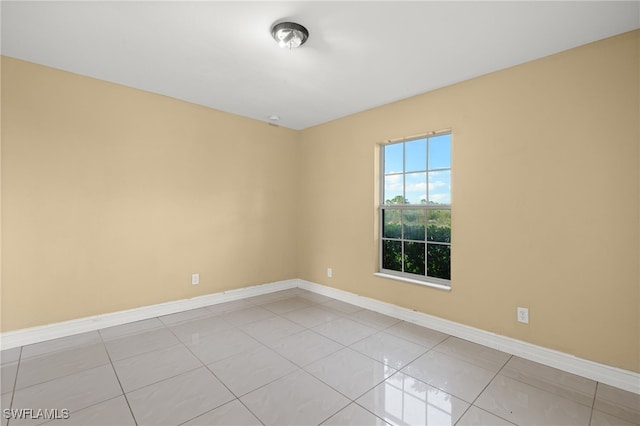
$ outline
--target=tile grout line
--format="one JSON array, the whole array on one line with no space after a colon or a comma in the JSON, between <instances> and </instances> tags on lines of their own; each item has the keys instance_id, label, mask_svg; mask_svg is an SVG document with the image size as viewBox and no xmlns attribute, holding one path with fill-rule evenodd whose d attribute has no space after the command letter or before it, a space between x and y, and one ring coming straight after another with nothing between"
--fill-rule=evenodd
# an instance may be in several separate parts
<instances>
[{"instance_id":1,"label":"tile grout line","mask_svg":"<svg viewBox=\"0 0 640 426\"><path fill-rule=\"evenodd\" d=\"M475 403L500 373L511 359L512 359L513 355L510 355L508 359L504 363L495 373L491 379L487 383L473 400L460 418L460 419L467 413L472 406L485 411L510 423L514 423L496 414L483 409L481 407L475 406Z\"/></svg>"},{"instance_id":2,"label":"tile grout line","mask_svg":"<svg viewBox=\"0 0 640 426\"><path fill-rule=\"evenodd\" d=\"M378 415L367 408L363 406L359 403L357 401L353 401L353 404L355 404L363 409L377 418L382 420L386 425L391 425ZM390 375L389 377L391 377Z\"/></svg>"},{"instance_id":3,"label":"tile grout line","mask_svg":"<svg viewBox=\"0 0 640 426\"><path fill-rule=\"evenodd\" d=\"M247 405L239 398L237 398L238 402L243 406L264 426L265 424Z\"/></svg>"},{"instance_id":4,"label":"tile grout line","mask_svg":"<svg viewBox=\"0 0 640 426\"><path fill-rule=\"evenodd\" d=\"M113 373L117 380L122 392L122 396L124 397L126 403L133 420L136 426L138 425L138 422L130 404L121 382L114 365L110 355L107 349L106 344L101 333L97 330L101 339L110 364L112 368Z\"/></svg>"},{"instance_id":5,"label":"tile grout line","mask_svg":"<svg viewBox=\"0 0 640 426\"><path fill-rule=\"evenodd\" d=\"M101 341L100 343L85 344L77 346L72 346L69 348L77 348L88 347L88 346L101 344L104 348L106 355L107 353L108 362L72 373L50 379L20 389L18 390L26 389L45 383L70 376L79 373L108 365L110 365L114 371L114 374L122 391L122 395L117 395L111 398L108 398L102 401L98 401L94 403L74 411L77 412L124 395L127 402L126 395L118 377L101 335L99 334ZM18 371L16 372L16 376L14 380L14 388L12 392L11 407L12 409L13 401L15 395L19 368L22 361L22 350L25 346L20 346L20 354L18 364ZM64 350L54 351L38 355L37 356L46 356L58 352L63 352ZM26 358L26 360L37 357L35 356ZM131 412L134 420L135 422L135 418ZM129 408L131 410L130 405Z\"/></svg>"},{"instance_id":6,"label":"tile grout line","mask_svg":"<svg viewBox=\"0 0 640 426\"><path fill-rule=\"evenodd\" d=\"M121 358L115 360L115 362L118 362L127 360L138 356L147 355L152 353L156 351L167 349L177 346L182 343L181 340L180 342L171 344L167 346L150 350L148 350L144 352L138 353Z\"/></svg>"},{"instance_id":7,"label":"tile grout line","mask_svg":"<svg viewBox=\"0 0 640 426\"><path fill-rule=\"evenodd\" d=\"M398 370L401 373L412 378L413 379L426 384L426 385L439 390L447 394L459 399L464 402L469 403L469 405L461 415L456 424L473 405L473 404L456 395L452 392L431 384L424 380L415 377L404 371ZM449 336L432 346L425 352L421 355L412 361L413 362L419 358L431 352L439 352L434 349L447 340L451 337L451 335L446 335ZM483 389L476 398L477 399L480 395L493 379L483 388ZM401 369L404 370L410 363L408 364Z\"/></svg>"},{"instance_id":8,"label":"tile grout line","mask_svg":"<svg viewBox=\"0 0 640 426\"><path fill-rule=\"evenodd\" d=\"M380 385L385 382L393 376L399 373L404 374L408 376L408 374L401 371L403 369L412 362L431 351L437 346L452 336L448 335L442 340L436 343L432 347L427 347L421 344L415 342L390 333L385 333L394 337L399 338L409 343L414 344L420 346L426 350L420 354L410 361L405 364L402 368L398 369L395 368L382 363L378 360L371 357L366 354L362 353L351 347L352 346L370 337L380 333L384 332L395 325L399 324L406 321L398 321L398 323L392 325L383 330L381 330L376 328L377 332L358 340L354 342L349 345L344 345L341 343L334 340L329 337L321 335L335 342L344 346L341 350L347 348L372 360L381 364L386 367L390 368L395 371L387 377L372 387L356 397L355 399L352 399L335 388L321 379L312 374L308 372L307 373L312 375L312 376L336 391L337 392L343 395L353 403L354 403L361 407L373 415L377 418L381 418L378 415L372 412L358 403L357 399L361 398L363 395L371 391L376 387ZM412 376L410 376L414 379L426 384L426 385L443 391L455 397L455 395L438 388ZM333 414L329 418L341 411L347 407L343 407L342 409L337 412ZM318 360L313 362L320 361Z\"/></svg>"},{"instance_id":9,"label":"tile grout line","mask_svg":"<svg viewBox=\"0 0 640 426\"><path fill-rule=\"evenodd\" d=\"M9 406L9 410L13 409L13 404L15 396L16 389L18 377L18 375L20 371L20 367L22 359L22 353L24 346L20 346L19 353L17 363L16 374L14 378L14 381L11 393L11 398ZM7 419L7 426L10 426L12 418L8 418L10 419Z\"/></svg>"},{"instance_id":10,"label":"tile grout line","mask_svg":"<svg viewBox=\"0 0 640 426\"><path fill-rule=\"evenodd\" d=\"M172 329L169 328L169 330L180 342L201 364L200 366L186 372L188 372L194 371L203 367L213 375L236 399L238 399L236 395L228 388L224 382L217 377L213 371L211 371L205 363L177 336ZM188 419L180 424L183 424L203 415L208 413L224 405L233 401L233 400L227 402L202 413L201 413L194 417ZM187 373L183 372L178 374L171 377L171 378L176 377L182 374ZM168 379L164 379L154 383L159 383Z\"/></svg>"},{"instance_id":11,"label":"tile grout line","mask_svg":"<svg viewBox=\"0 0 640 426\"><path fill-rule=\"evenodd\" d=\"M294 370L272 380L256 388L242 394L238 395L229 388L216 374L209 366L218 362L226 360L234 356L234 355L209 364L204 366L226 387L238 400L241 398L254 391L270 384L290 374L292 374L301 368L296 364L282 356L272 349L263 344L261 345L268 350L292 364L295 368ZM262 348L255 348L248 351L249 352Z\"/></svg>"},{"instance_id":12,"label":"tile grout line","mask_svg":"<svg viewBox=\"0 0 640 426\"><path fill-rule=\"evenodd\" d=\"M359 394L353 399L323 380L305 369L303 371L332 389L342 395L350 401L350 403L354 403L354 402L365 394L372 390L376 387L383 383L392 376L400 371L392 368L394 372L385 378L383 378L380 382L376 383L370 388ZM330 354L326 357L331 356ZM387 366L383 364L385 367ZM338 412L334 413L335 414Z\"/></svg>"},{"instance_id":13,"label":"tile grout line","mask_svg":"<svg viewBox=\"0 0 640 426\"><path fill-rule=\"evenodd\" d=\"M589 425L590 425L593 418L594 408L595 410L595 405L598 389L600 383L596 381L596 384L592 401L589 420Z\"/></svg>"},{"instance_id":14,"label":"tile grout line","mask_svg":"<svg viewBox=\"0 0 640 426\"><path fill-rule=\"evenodd\" d=\"M415 357L406 362L402 367L398 368L393 367L386 364L377 359L373 358L373 357L354 348L351 347L365 339L361 340L356 342L351 345L347 346L349 348L358 353L367 357L372 360L376 361L395 370L400 371L413 362L427 353L431 350L425 347L414 342L409 342L419 346L420 346L426 350ZM372 337L376 335L384 332L385 331L380 331L371 335L366 338ZM396 337L388 333L387 334Z\"/></svg>"},{"instance_id":15,"label":"tile grout line","mask_svg":"<svg viewBox=\"0 0 640 426\"><path fill-rule=\"evenodd\" d=\"M240 399L248 394L271 384L285 376L301 370L305 373L322 383L339 394L344 396L350 402L322 421L325 421L344 410L352 404L355 404L374 416L378 419L381 419L377 414L362 406L356 400L394 376L404 368L426 354L432 351L464 361L482 368L484 367L447 353L438 349L448 340L453 336L449 335L434 345L427 348L418 343L400 336L396 336L388 330L396 325L404 323L409 324L416 325L425 330L430 330L432 329L407 321L399 321L383 329L375 327L355 319L353 315L359 311L350 314L345 312L334 310L323 305L331 301L326 301L322 303L309 301L310 305L280 313L274 312L263 306L267 303L284 302L288 299L294 297L301 297L291 293L291 295L258 304L254 304L253 307L260 307L270 312L276 317L283 319L299 326L301 329L293 333L274 340L276 342L308 331L338 344L340 349L325 355L319 359L305 365L300 365L292 361L274 349L271 344L265 344L243 330L240 325L229 323L230 329L238 331L256 342L262 347L276 354L290 363L297 368L290 372L239 396L236 395L191 349L187 344L180 339L174 331L172 327L181 325L189 322L201 320L208 317L188 319L169 325L163 323L160 317L153 317L163 325L161 327L143 331L154 331L166 328L178 341L168 346L158 349L148 350L142 353L129 356L121 359L124 360L162 350L175 347L180 343L199 361L200 366L194 368L189 370L138 388L131 391L133 392L144 388L195 370L204 366L235 398L250 413L261 423L265 423L254 414ZM306 370L307 367L312 364L328 357L345 348L347 348L376 362L380 363L393 370L394 372L369 389L352 399L322 380ZM372 334L361 338L347 345L339 342L329 337L317 332L314 328L326 323L337 320L338 318L329 321L325 321L313 327L308 327L284 316L294 312L310 308L317 307L334 311L341 318L349 319L362 325L370 327L376 331ZM407 342L421 346L427 349L401 366L403 367L397 369L353 348L353 346L360 342L383 332ZM510 362L514 359L514 355L509 354L507 359L491 378L460 416L455 424L459 424L461 420L469 411L473 407L495 416L503 419L511 423L510 421L489 411L474 405L487 389L499 376L503 376L544 392L555 395L578 404L588 406L587 404L581 404L570 397L559 395L552 392L518 379L503 375L502 373ZM108 361L111 365L124 397L134 421L137 425L137 421L127 398L127 394L124 390L113 361L107 348L107 344L99 328L98 334L104 349L107 355ZM11 392L11 398L9 406L13 406L18 378L23 362L33 357L23 359L23 352L24 346L21 346L18 357L16 373L13 383L13 388ZM598 390L600 383L594 380L596 384L590 406L591 410L590 412L589 423L593 418ZM232 402L233 399L185 421L188 422ZM119 395L95 403L76 411L80 411L93 406L109 401L118 397ZM236 312L246 309L251 309L251 305L240 309L231 310L228 312ZM97 343L90 343L76 346L76 348L86 347ZM133 333L133 334L121 336L115 339L133 336L140 333ZM259 319L243 325L244 326L263 321ZM211 364L233 357L234 355L215 361ZM101 366L95 366L80 371L86 371ZM213 317L217 316L222 314L213 312ZM66 377L77 373L78 372L65 375L60 377ZM429 386L438 389L438 387L425 383ZM6 424L14 423L9 419ZM46 383L56 378L40 383ZM240 353L248 352L246 349ZM61 351L53 351L52 354ZM455 396L453 393L447 392L451 395ZM27 386L26 389L32 386ZM255 350L255 348L249 350Z\"/></svg>"},{"instance_id":16,"label":"tile grout line","mask_svg":"<svg viewBox=\"0 0 640 426\"><path fill-rule=\"evenodd\" d=\"M549 390L543 388L532 383L528 383L520 379L520 378L503 375L506 378L517 382L533 388L539 391L550 394L557 398L560 398L587 408L593 408L593 404L595 403L595 398L596 392L594 391L594 398L591 406L585 404L569 396L555 393ZM562 373L578 377L583 379L590 380L596 383L596 390L599 382L594 380L585 378L568 372L551 367L540 364L545 367L561 371ZM512 354L506 364L499 370L501 371L505 368L507 363L515 357L516 358L525 359ZM537 364L539 364L534 361L530 361ZM552 383L549 383L553 386L556 386Z\"/></svg>"},{"instance_id":17,"label":"tile grout line","mask_svg":"<svg viewBox=\"0 0 640 426\"><path fill-rule=\"evenodd\" d=\"M65 378L70 376L108 365L111 362L109 361L104 362L104 363L66 374L48 379L43 381L26 386L19 389L15 389L14 391L20 391L28 389L36 386L54 381L60 379ZM80 348L93 345L97 345L100 343L95 343L88 345L83 345L75 348ZM26 361L30 360L36 357L30 357L23 360ZM17 372L14 387L14 389L17 384ZM47 356L47 354L39 355L40 356ZM105 347L105 352L108 354ZM58 352L64 352L62 351L55 351Z\"/></svg>"},{"instance_id":18,"label":"tile grout line","mask_svg":"<svg viewBox=\"0 0 640 426\"><path fill-rule=\"evenodd\" d=\"M324 321L316 326L308 327L302 324L298 323L283 316L283 314L286 314L318 305L322 303L312 302L311 306L296 309L279 314L269 310L268 308L264 308L278 317L285 320L290 322L298 326L303 328L303 330L298 331L277 340L279 340L296 335L302 333L306 331L310 331L315 333L347 348L347 346L329 337L317 332L312 329L316 327L332 321ZM270 346L254 338L255 340L273 350ZM243 325L248 325L262 320L258 320L251 323L245 324ZM344 315L339 315L339 318L344 318ZM253 338L253 336L249 336ZM274 352L278 352L274 350ZM296 363L293 364L297 365Z\"/></svg>"},{"instance_id":19,"label":"tile grout line","mask_svg":"<svg viewBox=\"0 0 640 426\"><path fill-rule=\"evenodd\" d=\"M87 406L81 408L74 411L73 412L69 411L69 420L71 417L71 415L98 405L118 398L120 397L124 397L124 392L122 395L118 395L111 397L108 398L102 401L95 402ZM45 425L50 423L56 420L57 419L50 419L43 423L39 423L38 425ZM132 417L134 420L135 423L135 416L134 418L132 414ZM136 426L137 426L137 422L136 421ZM125 400L126 402L126 397Z\"/></svg>"},{"instance_id":20,"label":"tile grout line","mask_svg":"<svg viewBox=\"0 0 640 426\"><path fill-rule=\"evenodd\" d=\"M430 351L437 346L442 343L450 337L454 336L428 328L409 321L401 320L399 322L382 331L384 331L388 333L393 335L393 336L414 344L418 344L419 345L424 346L424 344L413 341L403 336L390 333L388 330L394 327L404 323L405 324L413 325L427 330L434 331L438 333L446 334L446 336L443 340L436 343L432 346L429 347L427 351Z\"/></svg>"},{"instance_id":21,"label":"tile grout line","mask_svg":"<svg viewBox=\"0 0 640 426\"><path fill-rule=\"evenodd\" d=\"M130 356L117 361L128 359L136 356L148 354L155 351L175 347L181 344L190 353L199 361L201 365L189 370L181 372L172 376L165 378L130 391L130 392L134 392L179 376L183 374L191 372L203 367L206 369L235 397L235 395L208 367L175 333L170 326L168 326L161 321L159 317L154 317L154 319L158 319L163 325L178 341L178 343L170 345L164 348L143 352L143 353ZM111 363L113 368L130 410L133 416L133 412L126 396L127 394L122 387L122 386L112 361ZM227 403L225 403L211 409L192 418L188 419L183 423L187 422L218 408ZM178 324L199 320L197 319L183 321L172 325L180 325ZM163 328L159 327L148 331L153 331ZM233 324L229 324L233 328L238 328ZM137 426L137 421L134 415L134 420ZM219 318L223 321L225 319ZM227 402L228 403L234 400L232 400ZM240 399L236 397L235 399ZM109 358L111 360L110 355Z\"/></svg>"},{"instance_id":22,"label":"tile grout line","mask_svg":"<svg viewBox=\"0 0 640 426\"><path fill-rule=\"evenodd\" d=\"M228 388L224 382L217 377L214 372L210 370L208 366L193 352L189 346L182 341L173 331L170 326L164 325L164 327L168 329L171 334L178 339L178 343L156 350L160 350L168 348L177 346L181 344L199 361L201 365L192 369L185 371L179 373L174 375L157 381L138 388L129 392L135 392L139 390L174 378L186 373L192 372L200 368L204 368L208 371L238 400L240 399ZM180 424L183 424L216 409L233 401L233 399L213 408L194 417L186 420ZM150 353L155 351L148 351L141 354L130 356L132 357L123 358L123 360L136 356ZM238 328L236 325L228 323L233 328ZM126 400L126 394L122 388L124 396ZM190 322L190 320L187 320L180 323ZM115 368L112 363L112 365L115 374ZM197 322L197 318L192 320ZM161 321L158 317L154 317ZM223 322L224 320L222 317L221 319ZM130 404L129 406L130 410L131 410ZM230 358L228 357L223 359ZM118 379L120 384L119 377ZM117 378L117 372L116 375ZM128 398L127 401L128 404ZM135 422L135 416L134 419Z\"/></svg>"},{"instance_id":23,"label":"tile grout line","mask_svg":"<svg viewBox=\"0 0 640 426\"><path fill-rule=\"evenodd\" d=\"M267 383L240 396L236 395L209 367L207 364L206 364L194 353L191 350L174 332L169 325L165 324L161 321L159 317L155 317L162 323L164 327L168 329L178 340L199 362L230 392L235 398L239 402L255 417L262 423L265 424L241 401L240 397L259 389L272 383L280 379L285 376L277 378ZM355 401L340 392L313 375L304 369L304 366L300 366L284 357L268 345L258 340L240 328L242 326L232 323L228 323L232 328L246 335L250 338L258 343L263 347L273 352L279 356L286 360L296 367L297 369L292 372L287 374L291 374L297 371L301 370L307 374L308 374L335 391L342 395L346 397L350 402L347 406ZM303 332L308 330L326 338L330 340L335 341L314 331L310 328L289 319L283 316L288 313L307 308L323 304L311 301L310 300L310 305L305 307L301 307L293 310L281 313L274 312L261 305L268 303L272 303L288 299L285 296L284 298L266 302L267 303L254 304L254 307L260 307L274 314L274 317L278 317L287 321L289 321L301 327L303 329L292 334L284 337L289 337ZM233 401L231 400L226 403L212 409L206 412L200 414L191 419L186 420L186 422L190 421L222 406ZM345 313L341 311L336 311L336 314L341 318L347 318L351 319L349 314ZM184 320L172 325L177 325L188 322L192 320ZM336 342L341 346L341 350L346 348L349 346L344 345L340 342ZM177 375L152 383L155 384L174 377L179 376ZM246 325L257 322L262 320L256 320L246 324L241 324ZM336 414L346 407L343 407L335 413L333 413L330 417ZM243 310L243 309L239 309L235 310L231 310L230 312L235 312ZM126 394L123 389L121 383L120 385L126 398ZM368 336L353 343L354 344L361 340L366 339ZM138 355L132 355L131 357L124 358L122 359L127 359ZM141 389L148 386L153 385L151 384L139 388ZM143 354L152 352L153 351L148 351ZM231 356L223 359L218 361L230 358ZM115 368L112 363L112 367L115 371ZM369 391L370 390L366 390L363 394ZM216 313L216 315L220 315L220 313ZM177 345L171 345L171 347L176 346ZM197 318L192 321L197 321ZM251 309L249 307L245 309ZM378 385L377 383L374 387ZM131 407L129 406L129 407L131 411ZM326 355L328 356L332 354ZM161 327L157 328L160 329ZM135 416L134 419L135 422Z\"/></svg>"},{"instance_id":24,"label":"tile grout line","mask_svg":"<svg viewBox=\"0 0 640 426\"><path fill-rule=\"evenodd\" d=\"M106 327L94 330L98 332L102 340L105 344L108 342L148 332L156 331L165 328L169 328L160 319L160 317L153 317L149 318L133 321L126 323L113 326ZM102 332L107 330L116 328L120 327L123 328L131 324L147 322L151 322L156 319L159 325L148 328L144 328L140 330L135 330L128 332L112 337L107 337L103 336Z\"/></svg>"},{"instance_id":25,"label":"tile grout line","mask_svg":"<svg viewBox=\"0 0 640 426\"><path fill-rule=\"evenodd\" d=\"M367 390L354 399L352 399L321 379L312 374L305 369L306 366L310 365L320 360L313 361L305 366L301 366L281 355L269 346L261 342L258 342L263 344L263 345L288 361L294 365L299 369L296 371L302 371L318 381L346 398L349 402L349 403L318 423L321 424L341 411L353 403L356 403L355 400L385 381L388 377L382 380L380 383L375 384L372 388ZM279 317L302 327L304 329L302 330L287 336L283 338L287 338L305 331L310 331L336 343L340 345L341 348L324 356L324 358L332 355L337 352L344 349L349 348L350 345L346 345L320 333L319 333L312 329L314 327L307 327L283 316L285 314L315 306L323 305L323 303L312 302L311 306L304 307L281 313L277 313L269 310L268 308L264 308ZM356 322L358 322L350 318L350 314L327 307L324 308L335 311L339 318L346 318ZM243 396L262 388L286 376L285 375L246 393ZM243 404L258 420L262 422L244 403ZM370 336L367 336L352 343L353 344L365 339ZM330 321L324 321L316 326L313 326L316 327L325 323L332 322ZM381 331L379 330L372 334L376 334ZM236 398L242 403L240 397ZM390 377L399 370L396 370ZM291 374L295 373L295 371L287 374ZM351 348L358 354L358 352ZM326 303L331 301L327 301Z\"/></svg>"},{"instance_id":26,"label":"tile grout line","mask_svg":"<svg viewBox=\"0 0 640 426\"><path fill-rule=\"evenodd\" d=\"M279 380L288 375L301 371L309 375L345 397L351 402L347 406L355 401L343 394L309 372L302 366L290 360L279 353L269 345L258 340L241 329L240 326L234 325L235 328L244 333L267 349L286 360L296 367L295 370L275 379L239 396L238 396L229 388L224 383L206 364L205 366L236 398L251 414L264 424L260 419L240 398L267 386ZM311 300L309 306L297 308L290 311L279 313L273 311L261 305L287 300L286 296L285 298L269 301L256 305L274 314L274 316L290 322L302 328L303 329L288 335L278 340L280 340L302 333L306 331L310 331L328 339L343 347L325 356L329 356L334 353L348 347L343 344L314 331L310 328L284 317L285 314L299 310L305 309L322 304ZM346 405L323 421L323 422L346 407ZM248 325L262 320L257 320L243 325Z\"/></svg>"},{"instance_id":27,"label":"tile grout line","mask_svg":"<svg viewBox=\"0 0 640 426\"><path fill-rule=\"evenodd\" d=\"M206 369L233 395L235 399L232 400L213 408L190 419L189 419L182 423L183 424L208 413L236 400L244 406L258 421L264 425L263 421L241 401L240 397L235 394L209 367L209 366L202 361L191 349L191 348L179 339L179 338L170 328L170 331L183 345L202 365ZM239 327L233 324L229 324L234 328L239 330L238 331L242 332L252 339L259 343L265 347L267 346L256 340L256 339L239 329ZM229 358L235 355L230 356L222 359L218 361L221 361ZM223 317L220 319L224 321Z\"/></svg>"},{"instance_id":28,"label":"tile grout line","mask_svg":"<svg viewBox=\"0 0 640 426\"><path fill-rule=\"evenodd\" d=\"M590 420L592 419L594 411L598 411L600 413L628 423L635 424L634 422L629 420L629 419L622 418L619 414L615 414L608 412L596 409L595 407L595 403L597 399L597 395L598 389L601 384L600 382L596 382L596 391L594 392L594 396L592 404L591 415Z\"/></svg>"}]
</instances>

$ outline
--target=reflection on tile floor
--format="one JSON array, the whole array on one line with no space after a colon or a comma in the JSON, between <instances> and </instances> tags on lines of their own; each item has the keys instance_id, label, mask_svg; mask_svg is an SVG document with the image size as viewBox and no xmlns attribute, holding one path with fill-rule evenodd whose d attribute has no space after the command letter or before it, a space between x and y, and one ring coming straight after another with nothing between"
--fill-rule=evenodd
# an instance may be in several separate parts
<instances>
[{"instance_id":1,"label":"reflection on tile floor","mask_svg":"<svg viewBox=\"0 0 640 426\"><path fill-rule=\"evenodd\" d=\"M300 289L292 289L17 348L0 352L2 426L17 425L319 425L581 425L585 426L640 425L640 396L466 341Z\"/></svg>"}]
</instances>

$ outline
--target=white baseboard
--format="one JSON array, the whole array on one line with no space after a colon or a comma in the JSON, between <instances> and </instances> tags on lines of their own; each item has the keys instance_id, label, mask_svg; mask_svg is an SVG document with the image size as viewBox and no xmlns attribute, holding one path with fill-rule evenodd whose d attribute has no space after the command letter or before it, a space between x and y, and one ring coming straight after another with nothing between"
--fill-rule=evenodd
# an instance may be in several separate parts
<instances>
[{"instance_id":1,"label":"white baseboard","mask_svg":"<svg viewBox=\"0 0 640 426\"><path fill-rule=\"evenodd\" d=\"M303 280L298 280L298 287L352 304L396 318L413 323L498 350L606 384L635 393L640 395L640 374L626 370L584 359L568 354L458 323L348 292Z\"/></svg>"},{"instance_id":2,"label":"white baseboard","mask_svg":"<svg viewBox=\"0 0 640 426\"><path fill-rule=\"evenodd\" d=\"M183 311L236 300L297 287L298 281L294 279L231 290L192 298L174 301L122 311L88 317L8 332L0 333L0 348L3 350L95 330L170 314Z\"/></svg>"},{"instance_id":3,"label":"white baseboard","mask_svg":"<svg viewBox=\"0 0 640 426\"><path fill-rule=\"evenodd\" d=\"M298 287L316 293L324 295L396 318L413 323L552 367L635 393L640 395L640 374L577 357L561 352L465 325L341 290L299 279L293 279L238 289L181 300L89 317L8 332L0 333L0 349L7 349L123 324L216 304Z\"/></svg>"}]
</instances>

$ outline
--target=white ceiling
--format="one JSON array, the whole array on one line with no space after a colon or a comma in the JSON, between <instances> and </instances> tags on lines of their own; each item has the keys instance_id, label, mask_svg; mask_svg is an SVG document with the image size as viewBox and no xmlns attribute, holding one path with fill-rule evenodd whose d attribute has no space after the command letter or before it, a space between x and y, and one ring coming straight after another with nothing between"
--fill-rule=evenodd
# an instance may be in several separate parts
<instances>
[{"instance_id":1,"label":"white ceiling","mask_svg":"<svg viewBox=\"0 0 640 426\"><path fill-rule=\"evenodd\" d=\"M272 114L280 115L279 125L295 129L305 128L624 32L640 28L640 1L505 2L361 1L348 2L334 1L311 2L129 1L47 1L23 1L1 2L1 54L153 92L264 121ZM279 48L270 35L271 25L282 20L291 20L307 27L311 37L303 47L291 51Z\"/></svg>"}]
</instances>

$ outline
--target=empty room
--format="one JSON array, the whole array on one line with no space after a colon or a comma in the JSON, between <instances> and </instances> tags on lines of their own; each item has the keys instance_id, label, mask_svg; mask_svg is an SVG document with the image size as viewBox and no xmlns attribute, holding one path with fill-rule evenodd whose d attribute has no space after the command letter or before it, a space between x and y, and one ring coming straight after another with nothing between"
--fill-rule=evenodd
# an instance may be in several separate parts
<instances>
[{"instance_id":1,"label":"empty room","mask_svg":"<svg viewBox=\"0 0 640 426\"><path fill-rule=\"evenodd\" d=\"M312 425L640 426L640 1L448 2L422 1L1 1L1 37L1 269L0 298L1 425Z\"/></svg>"}]
</instances>

